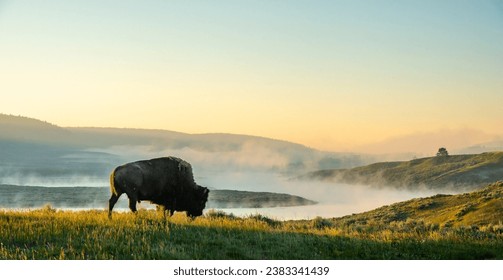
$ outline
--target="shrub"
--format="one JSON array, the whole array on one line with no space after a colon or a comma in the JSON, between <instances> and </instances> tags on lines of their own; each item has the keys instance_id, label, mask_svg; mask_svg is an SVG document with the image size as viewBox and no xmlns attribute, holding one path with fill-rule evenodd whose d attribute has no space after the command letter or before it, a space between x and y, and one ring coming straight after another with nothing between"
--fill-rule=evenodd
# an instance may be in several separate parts
<instances>
[{"instance_id":1,"label":"shrub","mask_svg":"<svg viewBox=\"0 0 503 280\"><path fill-rule=\"evenodd\" d=\"M318 216L312 220L312 224L313 228L320 229L328 228L333 226L333 224L329 219L325 219L321 217Z\"/></svg>"},{"instance_id":2,"label":"shrub","mask_svg":"<svg viewBox=\"0 0 503 280\"><path fill-rule=\"evenodd\" d=\"M456 216L458 219L462 217L467 214L467 213L476 209L475 205L470 203L464 205L463 206L456 214Z\"/></svg>"},{"instance_id":3,"label":"shrub","mask_svg":"<svg viewBox=\"0 0 503 280\"><path fill-rule=\"evenodd\" d=\"M210 219L220 218L235 219L236 217L231 212L230 214L225 212L221 210L210 209L204 216Z\"/></svg>"},{"instance_id":4,"label":"shrub","mask_svg":"<svg viewBox=\"0 0 503 280\"><path fill-rule=\"evenodd\" d=\"M48 203L44 205L41 209L43 212L52 213L56 212L56 208L55 210L50 203Z\"/></svg>"},{"instance_id":5,"label":"shrub","mask_svg":"<svg viewBox=\"0 0 503 280\"><path fill-rule=\"evenodd\" d=\"M269 225L274 227L275 226L276 226L281 223L280 222L265 216L260 214L257 214L249 216L250 219L253 219L259 221L264 222Z\"/></svg>"}]
</instances>

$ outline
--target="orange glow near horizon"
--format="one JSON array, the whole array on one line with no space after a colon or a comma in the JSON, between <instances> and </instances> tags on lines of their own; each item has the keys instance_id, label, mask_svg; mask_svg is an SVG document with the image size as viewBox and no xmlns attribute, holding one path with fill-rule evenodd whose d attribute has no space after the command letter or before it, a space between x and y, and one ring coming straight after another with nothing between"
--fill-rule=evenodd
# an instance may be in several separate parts
<instances>
[{"instance_id":1,"label":"orange glow near horizon","mask_svg":"<svg viewBox=\"0 0 503 280\"><path fill-rule=\"evenodd\" d=\"M165 129L189 133L229 133L255 135L296 142L318 149L334 151L372 150L371 144L418 133L456 131L479 131L477 140L490 140L503 133L500 126L503 119L503 85L501 77L503 35L500 30L501 18L489 3L464 3L455 6L456 16L451 15L453 7L436 1L422 1L411 6L400 3L390 6L372 1L363 6L350 2L346 5L328 2L318 7L305 7L302 2L293 1L288 7L272 2L265 8L254 3L243 5L200 4L206 7L188 6L183 1L174 3L142 2L141 9L133 2L118 6L108 3L43 2L39 3L12 2L0 8L0 112L37 118L62 126L124 127ZM445 133L452 143L459 134ZM363 15L369 22L355 20Z\"/></svg>"}]
</instances>

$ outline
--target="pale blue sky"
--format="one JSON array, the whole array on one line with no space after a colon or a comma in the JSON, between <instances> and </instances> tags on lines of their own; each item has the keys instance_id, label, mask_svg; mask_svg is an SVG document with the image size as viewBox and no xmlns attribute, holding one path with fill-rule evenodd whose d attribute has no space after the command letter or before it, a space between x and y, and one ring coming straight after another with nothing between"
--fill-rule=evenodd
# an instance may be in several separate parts
<instances>
[{"instance_id":1,"label":"pale blue sky","mask_svg":"<svg viewBox=\"0 0 503 280\"><path fill-rule=\"evenodd\" d=\"M104 126L158 128L192 133L209 132L245 133L289 140L325 149L335 150L414 132L440 129L473 128L500 135L503 113L503 1L197 1L0 1L0 112L35 117L64 126Z\"/></svg>"}]
</instances>

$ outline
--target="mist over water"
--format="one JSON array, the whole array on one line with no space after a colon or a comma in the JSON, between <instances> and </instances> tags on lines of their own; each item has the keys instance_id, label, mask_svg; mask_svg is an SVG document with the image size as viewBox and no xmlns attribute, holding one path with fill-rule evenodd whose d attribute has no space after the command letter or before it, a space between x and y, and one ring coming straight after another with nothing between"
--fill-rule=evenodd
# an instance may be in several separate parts
<instances>
[{"instance_id":1,"label":"mist over water","mask_svg":"<svg viewBox=\"0 0 503 280\"><path fill-rule=\"evenodd\" d=\"M286 207L260 208L220 208L214 203L208 203L207 212L211 209L219 210L238 216L246 216L260 214L279 220L302 219L311 219L316 217L333 218L371 210L386 205L414 198L432 196L439 192L420 188L416 191L406 190L399 190L392 188L377 188L359 185L340 184L329 182L291 180L289 177L278 173L261 171L251 172L239 172L207 171L201 170L195 177L196 182L211 189L224 189L244 191L283 193L303 197L318 203L313 205ZM101 191L89 198L89 191L85 192L78 191L72 192L65 188L66 195L51 187L52 191L56 191L58 197L69 197L82 196L82 201L88 201L81 205L68 205L62 204L54 205L55 208L66 209L106 209L109 196L108 182L104 181L93 182L100 186ZM76 177L72 183L67 181L67 187L76 186L90 186L93 181L83 177L80 181ZM116 206L116 211L128 211L127 196L123 195ZM146 201L138 205L138 209L152 209L155 207ZM45 186L42 181L34 179L37 186L54 187L54 182ZM24 198L14 196L20 204Z\"/></svg>"},{"instance_id":2,"label":"mist over water","mask_svg":"<svg viewBox=\"0 0 503 280\"><path fill-rule=\"evenodd\" d=\"M79 175L59 176L46 177L37 175L21 174L14 174L16 175L5 176L0 179L0 184L5 185L33 186L54 187L101 187L109 185L108 178L101 176L83 176Z\"/></svg>"},{"instance_id":3,"label":"mist over water","mask_svg":"<svg viewBox=\"0 0 503 280\"><path fill-rule=\"evenodd\" d=\"M302 173L320 167L316 164L320 159L317 155L291 154L262 146L254 142L242 144L241 148L222 151L198 150L186 147L178 149L160 149L156 146L116 146L105 149L88 149L79 153L74 153L70 156L64 153L57 157L48 157L49 161L40 160L34 163L30 161L14 164L0 166L0 184L23 186L60 187L106 187L103 192L98 194L93 203L77 207L105 209L108 198L109 174L116 166L133 161L165 156L177 156L191 163L197 183L211 189L282 193L298 196L317 202L316 205L288 207L262 208L215 208L215 209L241 216L260 214L279 220L294 219L310 219L318 216L327 218L336 217L367 211L385 205L414 198L435 195L437 191L422 189L414 190L398 190L394 188L375 188L358 185L337 184L332 182L290 180ZM120 210L127 210L127 198L124 194L116 207ZM292 162L301 163L302 169L291 169ZM148 203L141 203L137 208L154 208ZM76 206L69 205L68 207L58 206L67 209L75 209ZM210 207L218 207L218 205L209 203ZM82 200L87 199L85 194L78 194L83 196Z\"/></svg>"},{"instance_id":4,"label":"mist over water","mask_svg":"<svg viewBox=\"0 0 503 280\"><path fill-rule=\"evenodd\" d=\"M331 182L308 181L290 180L288 177L273 173L261 172L240 172L236 173L219 173L205 174L197 180L203 185L210 187L231 189L247 191L257 191L286 193L303 197L319 203L315 205L289 207L222 209L222 211L241 216L260 214L273 218L282 220L295 219L311 219L318 216L326 218L337 217L363 212L394 203L420 197L426 197L438 194L438 191L422 189L416 191L406 190L398 190L394 188L378 188L360 185L339 184Z\"/></svg>"}]
</instances>

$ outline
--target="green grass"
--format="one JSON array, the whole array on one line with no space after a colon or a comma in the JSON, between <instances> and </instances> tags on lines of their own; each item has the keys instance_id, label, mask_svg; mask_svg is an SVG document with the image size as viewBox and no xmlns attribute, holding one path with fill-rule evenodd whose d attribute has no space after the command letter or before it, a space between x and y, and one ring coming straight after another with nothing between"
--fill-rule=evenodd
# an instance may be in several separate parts
<instances>
[{"instance_id":1,"label":"green grass","mask_svg":"<svg viewBox=\"0 0 503 280\"><path fill-rule=\"evenodd\" d=\"M397 203L367 212L333 219L318 218L300 221L277 221L262 215L255 215L243 218L230 215L220 211L210 211L206 214L193 220L178 212L166 222L161 213L151 210L143 210L135 214L127 212L115 212L111 221L107 217L107 212L98 210L80 211L59 211L48 206L38 210L22 211L6 210L0 211L0 259L503 259L503 182L496 182L478 191L457 195L439 195Z\"/></svg>"},{"instance_id":2,"label":"green grass","mask_svg":"<svg viewBox=\"0 0 503 280\"><path fill-rule=\"evenodd\" d=\"M426 198L418 198L381 207L374 210L359 214L334 219L337 225L358 224L386 224L410 221L421 222L433 225L436 227L475 227L484 228L491 227L503 229L503 181L499 181L477 191L456 195L437 195Z\"/></svg>"},{"instance_id":3,"label":"green grass","mask_svg":"<svg viewBox=\"0 0 503 280\"><path fill-rule=\"evenodd\" d=\"M347 183L358 183L367 185L382 186L407 187L426 186L434 188L459 187L471 188L500 180L503 180L503 152L493 152L471 155L452 155L444 157L431 157L399 162L385 162L349 169L344 169L324 170L310 173L300 177L303 179L313 179L332 180Z\"/></svg>"},{"instance_id":4,"label":"green grass","mask_svg":"<svg viewBox=\"0 0 503 280\"><path fill-rule=\"evenodd\" d=\"M173 215L168 224L157 211L140 211L137 215L130 213L114 213L113 220L108 220L106 211L58 211L46 206L45 209L26 211L0 210L0 259L503 259L503 234L500 226L483 228L467 227L441 227L422 222L405 221L386 224L374 222L367 223L349 222L320 218L304 221L276 221L260 215L240 218L220 212L211 211L204 216L191 220L182 214Z\"/></svg>"}]
</instances>

